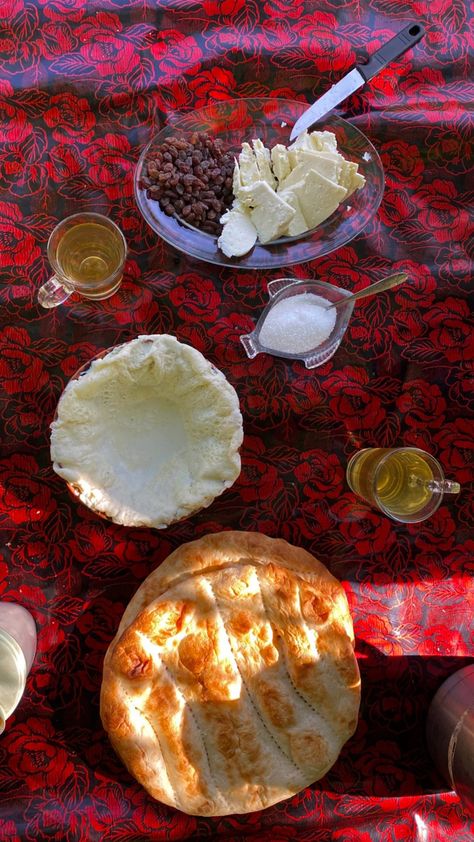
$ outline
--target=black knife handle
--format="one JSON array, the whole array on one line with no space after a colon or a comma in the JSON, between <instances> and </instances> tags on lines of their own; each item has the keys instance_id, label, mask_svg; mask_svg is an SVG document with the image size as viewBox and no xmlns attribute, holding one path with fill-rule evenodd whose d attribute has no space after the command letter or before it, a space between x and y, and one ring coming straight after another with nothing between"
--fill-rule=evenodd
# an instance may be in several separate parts
<instances>
[{"instance_id":1,"label":"black knife handle","mask_svg":"<svg viewBox=\"0 0 474 842\"><path fill-rule=\"evenodd\" d=\"M390 63L402 55L420 41L425 33L424 27L418 23L413 23L408 25L403 29L370 57L367 63L356 65L357 69L364 78L366 82L376 75Z\"/></svg>"}]
</instances>

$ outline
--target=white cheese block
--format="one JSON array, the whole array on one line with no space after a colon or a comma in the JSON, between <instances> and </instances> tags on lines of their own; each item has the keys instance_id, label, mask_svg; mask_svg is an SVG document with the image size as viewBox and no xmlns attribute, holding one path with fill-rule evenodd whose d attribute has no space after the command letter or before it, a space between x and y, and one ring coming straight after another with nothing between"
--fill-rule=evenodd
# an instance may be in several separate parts
<instances>
[{"instance_id":1,"label":"white cheese block","mask_svg":"<svg viewBox=\"0 0 474 842\"><path fill-rule=\"evenodd\" d=\"M288 236L296 236L308 230L308 225L302 213L300 205L297 196L297 192L304 189L304 184L300 183L294 188L288 188L278 193L279 197L281 198L294 209L295 213L294 217L289 222L287 229L284 233Z\"/></svg>"},{"instance_id":2,"label":"white cheese block","mask_svg":"<svg viewBox=\"0 0 474 842\"><path fill-rule=\"evenodd\" d=\"M332 151L337 152L337 140L334 132L324 131L323 132L315 131L309 134L309 139L312 146L316 151Z\"/></svg>"},{"instance_id":3,"label":"white cheese block","mask_svg":"<svg viewBox=\"0 0 474 842\"><path fill-rule=\"evenodd\" d=\"M236 256L242 256L252 249L257 239L257 231L250 218L250 216L239 203L221 217L220 221L223 225L223 229L218 239L218 245L225 255L229 257Z\"/></svg>"},{"instance_id":4,"label":"white cheese block","mask_svg":"<svg viewBox=\"0 0 474 842\"><path fill-rule=\"evenodd\" d=\"M234 160L233 183L233 190L234 196L237 196L239 190L242 185L239 165L238 161L235 157Z\"/></svg>"},{"instance_id":5,"label":"white cheese block","mask_svg":"<svg viewBox=\"0 0 474 842\"><path fill-rule=\"evenodd\" d=\"M330 153L324 153L312 151L304 149L297 149L290 153L290 158L293 168L289 176L284 181L281 186L282 189L298 182L311 170L315 170L337 184L341 165L338 159L345 160L340 156Z\"/></svg>"},{"instance_id":6,"label":"white cheese block","mask_svg":"<svg viewBox=\"0 0 474 842\"><path fill-rule=\"evenodd\" d=\"M239 155L240 176L241 184L245 186L251 185L255 182L261 180L256 158L250 146L246 141L242 145L242 150Z\"/></svg>"},{"instance_id":7,"label":"white cheese block","mask_svg":"<svg viewBox=\"0 0 474 842\"><path fill-rule=\"evenodd\" d=\"M309 229L314 228L330 216L337 208L339 204L346 196L346 192L345 188L338 185L324 177L314 170L310 170L307 174L302 189L294 189L303 214Z\"/></svg>"},{"instance_id":8,"label":"white cheese block","mask_svg":"<svg viewBox=\"0 0 474 842\"><path fill-rule=\"evenodd\" d=\"M311 151L314 147L307 130L304 130L295 140L292 144L289 145L288 150L293 150L299 148L305 148Z\"/></svg>"},{"instance_id":9,"label":"white cheese block","mask_svg":"<svg viewBox=\"0 0 474 842\"><path fill-rule=\"evenodd\" d=\"M283 144L276 144L271 151L271 156L273 171L279 183L282 182L290 173L291 168L289 160L289 152Z\"/></svg>"},{"instance_id":10,"label":"white cheese block","mask_svg":"<svg viewBox=\"0 0 474 842\"><path fill-rule=\"evenodd\" d=\"M252 200L254 207L250 214L251 219L257 230L259 239L263 243L276 239L284 233L290 221L295 215L295 210L276 193L269 186L266 182L259 182L258 188L254 193Z\"/></svg>"},{"instance_id":11,"label":"white cheese block","mask_svg":"<svg viewBox=\"0 0 474 842\"><path fill-rule=\"evenodd\" d=\"M264 181L274 190L276 186L276 180L271 169L270 160L270 152L264 145L260 139L253 139L252 143L257 165L260 175L260 179Z\"/></svg>"},{"instance_id":12,"label":"white cheese block","mask_svg":"<svg viewBox=\"0 0 474 842\"><path fill-rule=\"evenodd\" d=\"M365 185L365 179L358 171L358 166L356 163L344 160L341 169L338 180L338 183L347 190L346 197L350 196L356 189L359 189Z\"/></svg>"}]
</instances>

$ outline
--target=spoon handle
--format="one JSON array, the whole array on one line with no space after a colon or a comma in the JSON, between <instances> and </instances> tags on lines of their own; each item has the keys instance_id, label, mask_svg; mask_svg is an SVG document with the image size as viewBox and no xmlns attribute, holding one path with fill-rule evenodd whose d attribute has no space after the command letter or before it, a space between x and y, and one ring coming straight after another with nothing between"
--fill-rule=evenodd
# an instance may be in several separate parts
<instances>
[{"instance_id":1,"label":"spoon handle","mask_svg":"<svg viewBox=\"0 0 474 842\"><path fill-rule=\"evenodd\" d=\"M376 294L380 292L388 290L399 285L407 280L408 275L404 273L398 273L389 276L352 295L352 296L343 298L325 308L325 309L329 309L340 306L347 303L352 300L352 301Z\"/></svg>"}]
</instances>

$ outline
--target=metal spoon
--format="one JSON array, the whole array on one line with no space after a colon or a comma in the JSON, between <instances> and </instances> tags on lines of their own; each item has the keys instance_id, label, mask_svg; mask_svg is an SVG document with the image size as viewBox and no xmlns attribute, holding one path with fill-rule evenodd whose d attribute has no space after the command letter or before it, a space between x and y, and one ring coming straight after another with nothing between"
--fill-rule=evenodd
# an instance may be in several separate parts
<instances>
[{"instance_id":1,"label":"metal spoon","mask_svg":"<svg viewBox=\"0 0 474 842\"><path fill-rule=\"evenodd\" d=\"M388 290L401 284L407 280L408 275L404 273L398 273L389 276L369 286L364 289L353 294L351 296L345 297L325 307L324 309L328 310L348 303L352 301L376 294L380 292Z\"/></svg>"}]
</instances>

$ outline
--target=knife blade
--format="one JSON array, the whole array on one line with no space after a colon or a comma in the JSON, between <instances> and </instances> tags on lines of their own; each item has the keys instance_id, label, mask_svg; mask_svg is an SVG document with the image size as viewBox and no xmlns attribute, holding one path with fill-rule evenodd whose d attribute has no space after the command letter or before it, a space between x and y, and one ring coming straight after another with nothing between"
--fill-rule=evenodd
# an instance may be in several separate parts
<instances>
[{"instance_id":1,"label":"knife blade","mask_svg":"<svg viewBox=\"0 0 474 842\"><path fill-rule=\"evenodd\" d=\"M294 125L290 135L291 142L303 131L317 122L329 111L333 109L353 93L362 87L390 63L399 57L421 40L425 33L424 27L418 23L411 23L398 33L371 56L366 64L359 64L345 75L340 81L335 84L304 112Z\"/></svg>"}]
</instances>

